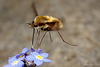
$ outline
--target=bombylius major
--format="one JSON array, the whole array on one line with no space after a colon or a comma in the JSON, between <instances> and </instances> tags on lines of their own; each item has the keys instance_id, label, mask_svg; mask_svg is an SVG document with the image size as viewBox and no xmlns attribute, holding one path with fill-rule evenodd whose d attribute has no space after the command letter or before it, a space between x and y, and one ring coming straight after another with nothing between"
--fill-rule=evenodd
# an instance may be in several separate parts
<instances>
[{"instance_id":1,"label":"bombylius major","mask_svg":"<svg viewBox=\"0 0 100 67\"><path fill-rule=\"evenodd\" d=\"M28 23L30 28L33 28L33 35L32 40L32 44L33 46L34 37L35 29L37 29L37 31L41 30L44 31L45 31L45 32L41 40L40 41L39 45L40 45L47 32L49 32L50 38L52 42L51 34L50 31L57 31L59 35L63 41L64 42L70 45L75 46L77 46L72 44L71 44L65 41L61 35L59 31L59 30L63 28L63 26L62 22L58 19L54 17L46 15L39 16L36 9L34 2L33 1L32 7L36 17L35 18L33 22L32 23ZM37 32L38 34L38 36L40 32Z\"/></svg>"}]
</instances>

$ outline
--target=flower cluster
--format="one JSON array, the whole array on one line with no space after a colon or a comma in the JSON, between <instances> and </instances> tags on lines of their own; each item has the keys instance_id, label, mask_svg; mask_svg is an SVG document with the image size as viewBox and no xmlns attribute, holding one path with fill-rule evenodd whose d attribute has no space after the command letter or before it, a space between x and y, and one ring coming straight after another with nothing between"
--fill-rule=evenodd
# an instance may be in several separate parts
<instances>
[{"instance_id":1,"label":"flower cluster","mask_svg":"<svg viewBox=\"0 0 100 67\"><path fill-rule=\"evenodd\" d=\"M40 49L37 49L36 51L32 48L28 50L27 48L24 48L21 53L16 55L17 56L9 57L8 62L8 64L3 66L4 67L32 67L39 66L43 64L43 62L50 62L51 64L52 61L48 59L45 59L48 57L48 53L42 53L44 52Z\"/></svg>"}]
</instances>

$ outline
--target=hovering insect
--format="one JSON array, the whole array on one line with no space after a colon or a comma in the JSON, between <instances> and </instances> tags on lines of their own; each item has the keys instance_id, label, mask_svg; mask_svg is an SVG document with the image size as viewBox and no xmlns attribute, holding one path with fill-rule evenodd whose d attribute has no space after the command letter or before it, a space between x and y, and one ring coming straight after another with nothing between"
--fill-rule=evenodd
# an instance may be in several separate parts
<instances>
[{"instance_id":1,"label":"hovering insect","mask_svg":"<svg viewBox=\"0 0 100 67\"><path fill-rule=\"evenodd\" d=\"M38 15L34 2L33 3L32 5L33 9L34 13L35 11L35 16L36 16L33 22L32 23L28 23L30 28L33 28L33 32L32 43L33 44L34 37L35 29L36 28L38 30L46 31L45 32L40 42L40 45L46 33L49 32L50 37L51 41L52 41L52 40L51 36L50 31L57 31L59 35L63 41L64 42L70 45L75 46L77 46L72 44L71 44L65 41L59 32L59 29L60 31L63 27L63 26L62 22L58 19L54 17L45 15L41 16Z\"/></svg>"},{"instance_id":2,"label":"hovering insect","mask_svg":"<svg viewBox=\"0 0 100 67\"><path fill-rule=\"evenodd\" d=\"M59 30L63 28L63 25L61 21L54 17L50 16L37 16L32 23L29 24L29 25L31 28L36 27L38 29L40 29L44 31L55 31Z\"/></svg>"}]
</instances>

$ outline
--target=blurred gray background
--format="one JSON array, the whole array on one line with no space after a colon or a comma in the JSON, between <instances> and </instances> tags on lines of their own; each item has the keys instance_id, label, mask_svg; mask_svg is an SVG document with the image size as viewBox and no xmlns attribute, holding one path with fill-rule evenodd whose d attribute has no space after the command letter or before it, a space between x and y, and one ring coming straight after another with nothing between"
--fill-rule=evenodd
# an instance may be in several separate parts
<instances>
[{"instance_id":1,"label":"blurred gray background","mask_svg":"<svg viewBox=\"0 0 100 67\"><path fill-rule=\"evenodd\" d=\"M56 31L54 32L50 32L52 33L53 43L51 42L48 34L46 36L42 42L41 47L40 47L44 52L48 52L49 53L49 57L47 57L53 61L52 63L45 63L41 66L39 67L100 67L100 0L37 0L35 1L37 10L40 16L41 15L48 15L56 17L61 19L62 20L63 18L64 29L61 31L60 32L65 40L73 44L74 44L78 45L76 47L70 46L64 43L59 36ZM25 47L31 48L31 45L32 29L29 28L27 24L28 23L33 21L35 17L35 16L32 10L31 5L33 1L34 0L0 0L0 65L1 67L6 64L8 63L8 57L11 57L21 52L21 50Z\"/></svg>"}]
</instances>

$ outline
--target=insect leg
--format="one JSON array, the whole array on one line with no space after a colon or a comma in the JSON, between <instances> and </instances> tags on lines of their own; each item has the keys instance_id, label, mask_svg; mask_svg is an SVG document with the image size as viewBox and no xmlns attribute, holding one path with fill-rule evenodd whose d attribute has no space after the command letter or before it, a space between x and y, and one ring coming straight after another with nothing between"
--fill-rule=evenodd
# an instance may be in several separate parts
<instances>
[{"instance_id":1,"label":"insect leg","mask_svg":"<svg viewBox=\"0 0 100 67\"><path fill-rule=\"evenodd\" d=\"M41 40L40 41L39 45L37 46L39 47L41 43L47 32L48 31L46 31L43 36Z\"/></svg>"},{"instance_id":2,"label":"insect leg","mask_svg":"<svg viewBox=\"0 0 100 67\"><path fill-rule=\"evenodd\" d=\"M68 44L74 46L78 46L76 45L70 44L70 43L65 41L61 35L59 31L57 31L59 35L63 41L64 42Z\"/></svg>"},{"instance_id":3,"label":"insect leg","mask_svg":"<svg viewBox=\"0 0 100 67\"><path fill-rule=\"evenodd\" d=\"M40 32L39 28L38 30L37 28L37 39L35 45L36 45L39 40Z\"/></svg>"},{"instance_id":4,"label":"insect leg","mask_svg":"<svg viewBox=\"0 0 100 67\"><path fill-rule=\"evenodd\" d=\"M52 40L50 31L49 30L49 34L51 42L53 42L53 40Z\"/></svg>"}]
</instances>

